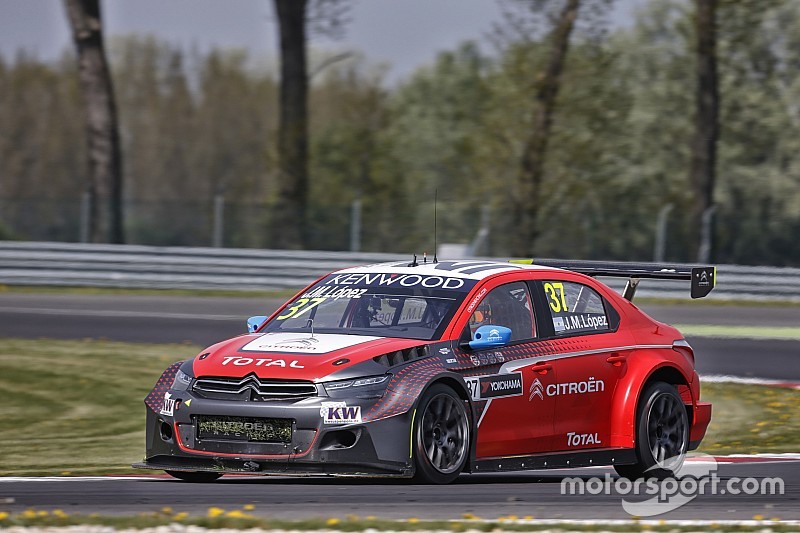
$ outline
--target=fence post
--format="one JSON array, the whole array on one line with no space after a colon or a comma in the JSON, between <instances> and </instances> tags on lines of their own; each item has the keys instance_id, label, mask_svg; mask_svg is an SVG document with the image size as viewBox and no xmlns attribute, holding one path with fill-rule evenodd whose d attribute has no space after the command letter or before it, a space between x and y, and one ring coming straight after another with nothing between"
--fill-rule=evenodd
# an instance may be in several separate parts
<instances>
[{"instance_id":1,"label":"fence post","mask_svg":"<svg viewBox=\"0 0 800 533\"><path fill-rule=\"evenodd\" d=\"M84 191L81 196L80 211L80 215L79 238L81 243L87 243L89 242L91 203L92 200L91 195L88 191Z\"/></svg>"},{"instance_id":2,"label":"fence post","mask_svg":"<svg viewBox=\"0 0 800 533\"><path fill-rule=\"evenodd\" d=\"M473 240L467 248L467 252L468 256L475 256L481 253L482 250L488 242L490 234L491 209L488 205L484 205L481 210L481 221L479 230ZM491 252L487 249L483 255L487 255Z\"/></svg>"},{"instance_id":3,"label":"fence post","mask_svg":"<svg viewBox=\"0 0 800 533\"><path fill-rule=\"evenodd\" d=\"M213 224L212 247L219 248L223 247L224 225L224 197L221 193L214 196L213 220Z\"/></svg>"},{"instance_id":4,"label":"fence post","mask_svg":"<svg viewBox=\"0 0 800 533\"><path fill-rule=\"evenodd\" d=\"M702 215L701 228L700 245L698 251L698 263L708 263L711 258L711 254L713 243L713 218L717 207L712 205L705 210Z\"/></svg>"},{"instance_id":5,"label":"fence post","mask_svg":"<svg viewBox=\"0 0 800 533\"><path fill-rule=\"evenodd\" d=\"M359 252L361 245L361 223L362 203L360 199L357 199L352 202L351 207L350 243L350 252Z\"/></svg>"},{"instance_id":6,"label":"fence post","mask_svg":"<svg viewBox=\"0 0 800 533\"><path fill-rule=\"evenodd\" d=\"M659 263L663 262L665 258L666 243L667 237L668 216L674 205L670 203L666 205L659 211L656 230L654 250L654 262Z\"/></svg>"}]
</instances>

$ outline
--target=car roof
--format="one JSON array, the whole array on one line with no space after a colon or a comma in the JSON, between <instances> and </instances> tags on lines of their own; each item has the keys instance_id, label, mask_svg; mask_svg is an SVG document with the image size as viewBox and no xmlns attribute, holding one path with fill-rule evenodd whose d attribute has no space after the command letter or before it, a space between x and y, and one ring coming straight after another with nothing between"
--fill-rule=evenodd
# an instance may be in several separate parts
<instances>
[{"instance_id":1,"label":"car roof","mask_svg":"<svg viewBox=\"0 0 800 533\"><path fill-rule=\"evenodd\" d=\"M539 265L519 264L488 260L455 260L434 262L430 261L426 263L418 260L416 266L410 266L410 261L379 263L360 266L345 269L334 272L333 274L385 273L396 274L410 274L453 277L476 280L484 279L500 273L513 272L526 270L531 271L554 271L559 269Z\"/></svg>"}]
</instances>

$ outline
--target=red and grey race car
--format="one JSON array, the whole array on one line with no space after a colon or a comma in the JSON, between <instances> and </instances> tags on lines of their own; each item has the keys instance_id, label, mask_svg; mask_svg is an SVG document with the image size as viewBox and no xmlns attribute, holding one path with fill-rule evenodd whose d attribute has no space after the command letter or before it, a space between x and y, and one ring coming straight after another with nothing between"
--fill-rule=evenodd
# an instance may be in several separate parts
<instances>
[{"instance_id":1,"label":"red and grey race car","mask_svg":"<svg viewBox=\"0 0 800 533\"><path fill-rule=\"evenodd\" d=\"M145 400L147 408L146 459L134 467L165 470L176 478L193 481L211 481L226 473L384 475L416 478L423 482L448 483L463 473L610 465L629 478L663 473L663 463L699 446L711 418L711 404L701 402L693 350L677 329L654 320L630 303L639 281L646 278L690 280L692 297L706 296L715 285L714 267L594 262L529 261L525 264L470 260L419 263L415 260L364 266L333 272L307 287L270 316L251 317L248 322L249 333L215 344L192 359L169 366ZM597 276L623 276L630 279L622 295L596 280Z\"/></svg>"}]
</instances>

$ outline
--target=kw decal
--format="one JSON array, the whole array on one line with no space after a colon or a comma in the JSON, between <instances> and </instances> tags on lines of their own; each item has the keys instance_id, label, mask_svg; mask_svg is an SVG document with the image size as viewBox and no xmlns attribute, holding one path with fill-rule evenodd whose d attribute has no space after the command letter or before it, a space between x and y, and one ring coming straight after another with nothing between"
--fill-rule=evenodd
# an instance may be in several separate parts
<instances>
[{"instance_id":1,"label":"kw decal","mask_svg":"<svg viewBox=\"0 0 800 533\"><path fill-rule=\"evenodd\" d=\"M320 414L324 424L342 424L361 423L361 406L349 406L344 402L322 402L320 409Z\"/></svg>"}]
</instances>

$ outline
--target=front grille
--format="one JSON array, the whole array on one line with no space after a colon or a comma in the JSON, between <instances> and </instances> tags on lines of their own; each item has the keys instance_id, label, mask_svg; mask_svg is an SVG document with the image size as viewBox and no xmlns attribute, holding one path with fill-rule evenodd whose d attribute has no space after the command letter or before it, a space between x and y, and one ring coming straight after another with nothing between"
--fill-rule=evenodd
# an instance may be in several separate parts
<instances>
[{"instance_id":1,"label":"front grille","mask_svg":"<svg viewBox=\"0 0 800 533\"><path fill-rule=\"evenodd\" d=\"M218 440L244 442L265 442L286 443L292 441L292 419L221 416L197 416L197 435L199 440Z\"/></svg>"},{"instance_id":2,"label":"front grille","mask_svg":"<svg viewBox=\"0 0 800 533\"><path fill-rule=\"evenodd\" d=\"M195 381L193 390L202 396L218 399L241 399L245 397L255 400L290 399L300 399L317 395L317 387L310 381L274 380L261 380L252 374L243 378L214 377L200 378Z\"/></svg>"}]
</instances>

